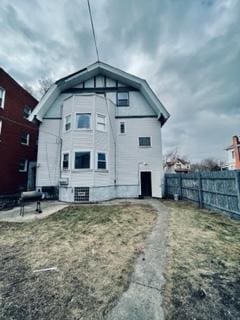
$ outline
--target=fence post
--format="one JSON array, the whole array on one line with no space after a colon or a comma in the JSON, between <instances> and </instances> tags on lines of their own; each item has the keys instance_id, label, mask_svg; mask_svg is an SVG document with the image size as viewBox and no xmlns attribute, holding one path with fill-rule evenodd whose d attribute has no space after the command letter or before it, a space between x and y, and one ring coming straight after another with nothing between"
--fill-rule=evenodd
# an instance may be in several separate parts
<instances>
[{"instance_id":1,"label":"fence post","mask_svg":"<svg viewBox=\"0 0 240 320\"><path fill-rule=\"evenodd\" d=\"M238 202L238 210L240 213L240 171L238 170L236 170L235 173L236 187Z\"/></svg>"},{"instance_id":2,"label":"fence post","mask_svg":"<svg viewBox=\"0 0 240 320\"><path fill-rule=\"evenodd\" d=\"M182 175L180 172L179 177L179 199L182 200Z\"/></svg>"},{"instance_id":3,"label":"fence post","mask_svg":"<svg viewBox=\"0 0 240 320\"><path fill-rule=\"evenodd\" d=\"M164 174L164 198L168 198L168 192L167 187L168 189L167 182L167 176L168 175Z\"/></svg>"},{"instance_id":4,"label":"fence post","mask_svg":"<svg viewBox=\"0 0 240 320\"><path fill-rule=\"evenodd\" d=\"M199 201L199 208L203 208L203 199L202 184L202 177L200 172L199 171L198 178L198 185Z\"/></svg>"}]
</instances>

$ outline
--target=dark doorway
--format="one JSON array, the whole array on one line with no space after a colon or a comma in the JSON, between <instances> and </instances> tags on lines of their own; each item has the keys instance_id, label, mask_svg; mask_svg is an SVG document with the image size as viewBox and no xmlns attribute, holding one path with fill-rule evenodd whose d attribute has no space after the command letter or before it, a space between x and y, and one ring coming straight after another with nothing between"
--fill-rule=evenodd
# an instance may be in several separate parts
<instances>
[{"instance_id":1,"label":"dark doorway","mask_svg":"<svg viewBox=\"0 0 240 320\"><path fill-rule=\"evenodd\" d=\"M152 195L151 177L151 172L141 172L141 195L143 196L147 196L151 197Z\"/></svg>"}]
</instances>

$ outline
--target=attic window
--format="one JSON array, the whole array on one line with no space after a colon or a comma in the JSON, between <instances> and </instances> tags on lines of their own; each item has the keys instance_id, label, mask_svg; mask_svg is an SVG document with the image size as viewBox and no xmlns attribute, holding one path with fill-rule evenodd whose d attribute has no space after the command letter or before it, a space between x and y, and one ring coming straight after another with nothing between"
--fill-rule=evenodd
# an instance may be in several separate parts
<instances>
[{"instance_id":1,"label":"attic window","mask_svg":"<svg viewBox=\"0 0 240 320\"><path fill-rule=\"evenodd\" d=\"M117 92L117 105L118 107L122 107L129 106L129 92Z\"/></svg>"}]
</instances>

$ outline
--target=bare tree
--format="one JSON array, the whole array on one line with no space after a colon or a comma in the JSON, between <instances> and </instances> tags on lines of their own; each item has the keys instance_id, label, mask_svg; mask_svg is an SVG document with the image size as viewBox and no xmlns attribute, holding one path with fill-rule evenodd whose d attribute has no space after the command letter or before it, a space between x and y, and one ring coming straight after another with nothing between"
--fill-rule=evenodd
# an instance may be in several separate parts
<instances>
[{"instance_id":1,"label":"bare tree","mask_svg":"<svg viewBox=\"0 0 240 320\"><path fill-rule=\"evenodd\" d=\"M39 84L40 87L39 92L41 95L42 97L45 94L53 83L53 80L50 78L42 78L38 80Z\"/></svg>"},{"instance_id":2,"label":"bare tree","mask_svg":"<svg viewBox=\"0 0 240 320\"><path fill-rule=\"evenodd\" d=\"M205 158L207 159L203 159L201 162L195 163L194 162L191 166L191 171L217 171L221 170L221 165L217 159L213 158Z\"/></svg>"},{"instance_id":3,"label":"bare tree","mask_svg":"<svg viewBox=\"0 0 240 320\"><path fill-rule=\"evenodd\" d=\"M35 96L35 94L34 90L32 86L26 83L25 84L24 82L23 87L27 92L33 96Z\"/></svg>"}]
</instances>

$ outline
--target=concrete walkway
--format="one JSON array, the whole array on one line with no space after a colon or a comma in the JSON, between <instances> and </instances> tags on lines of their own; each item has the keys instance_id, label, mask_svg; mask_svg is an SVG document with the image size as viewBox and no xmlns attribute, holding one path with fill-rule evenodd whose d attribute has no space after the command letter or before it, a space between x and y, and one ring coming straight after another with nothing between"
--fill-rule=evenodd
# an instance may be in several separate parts
<instances>
[{"instance_id":1,"label":"concrete walkway","mask_svg":"<svg viewBox=\"0 0 240 320\"><path fill-rule=\"evenodd\" d=\"M16 207L12 209L8 210L1 210L0 213L0 221L17 222L27 222L35 220L44 218L68 206L68 204L62 202L56 201L44 201L41 203L42 213L40 214L36 213L36 202L30 203L28 203L25 207L25 213L23 217L19 215L20 209L20 207Z\"/></svg>"},{"instance_id":2,"label":"concrete walkway","mask_svg":"<svg viewBox=\"0 0 240 320\"><path fill-rule=\"evenodd\" d=\"M151 199L147 200L139 200L143 203L151 204L158 213L158 218L152 232L146 240L144 248L145 254L141 254L138 258L136 263L134 272L131 278L130 285L127 291L122 296L113 310L108 315L106 319L109 320L160 320L164 319L164 314L162 304L162 288L165 281L163 274L166 260L166 245L167 237L168 213L166 207L158 200Z\"/></svg>"}]
</instances>

